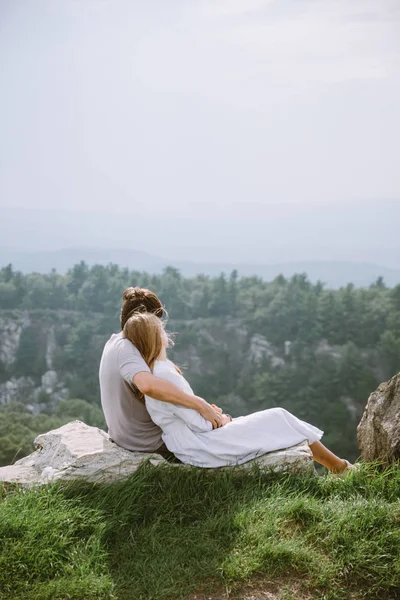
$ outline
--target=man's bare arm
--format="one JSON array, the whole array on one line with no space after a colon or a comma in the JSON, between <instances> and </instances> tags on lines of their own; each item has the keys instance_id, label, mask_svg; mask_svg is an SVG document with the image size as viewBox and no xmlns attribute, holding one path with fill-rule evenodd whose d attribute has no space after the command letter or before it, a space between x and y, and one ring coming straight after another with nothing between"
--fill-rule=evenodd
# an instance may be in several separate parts
<instances>
[{"instance_id":1,"label":"man's bare arm","mask_svg":"<svg viewBox=\"0 0 400 600\"><path fill-rule=\"evenodd\" d=\"M136 387L144 394L161 401L168 402L196 410L207 420L211 422L214 428L220 427L222 423L222 419L221 414L217 412L214 408L203 399L197 396L188 394L184 392L172 383L166 380L156 377L150 373L146 372L139 372L134 376L133 381Z\"/></svg>"}]
</instances>

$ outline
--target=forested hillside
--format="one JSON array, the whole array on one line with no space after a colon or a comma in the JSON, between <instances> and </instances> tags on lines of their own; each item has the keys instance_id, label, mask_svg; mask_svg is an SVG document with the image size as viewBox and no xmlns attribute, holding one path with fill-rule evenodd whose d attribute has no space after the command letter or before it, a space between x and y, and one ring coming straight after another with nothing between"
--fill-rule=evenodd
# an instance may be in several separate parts
<instances>
[{"instance_id":1,"label":"forested hillside","mask_svg":"<svg viewBox=\"0 0 400 600\"><path fill-rule=\"evenodd\" d=\"M281 406L325 430L324 442L335 451L352 459L357 458L356 428L370 392L400 369L400 285L388 290L381 279L369 288L358 289L351 285L336 291L326 290L321 283L311 284L303 273L286 280L282 275L269 283L255 277L241 279L235 271L228 276L183 278L176 269L169 267L159 276L122 269L115 265L90 267L80 262L64 276L57 273L24 275L7 266L0 271L0 464L7 464L31 451L33 438L36 434L76 418L97 426L104 426L99 400L98 367L103 346L111 333L119 330L119 313L122 291L130 285L146 286L159 294L169 313L169 330L176 333L171 357L182 367L196 392L235 416L275 406Z\"/></svg>"}]
</instances>

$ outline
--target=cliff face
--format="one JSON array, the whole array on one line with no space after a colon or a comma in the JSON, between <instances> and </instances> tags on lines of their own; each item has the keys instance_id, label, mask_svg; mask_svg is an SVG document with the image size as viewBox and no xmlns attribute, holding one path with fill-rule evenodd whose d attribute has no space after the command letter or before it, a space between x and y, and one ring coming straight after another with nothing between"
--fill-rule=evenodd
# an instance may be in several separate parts
<instances>
[{"instance_id":1,"label":"cliff face","mask_svg":"<svg viewBox=\"0 0 400 600\"><path fill-rule=\"evenodd\" d=\"M20 340L21 335L23 328L30 325L31 321L28 313L5 313L2 317L0 313L0 362L6 366L10 366L16 361L16 355Z\"/></svg>"},{"instance_id":2,"label":"cliff face","mask_svg":"<svg viewBox=\"0 0 400 600\"><path fill-rule=\"evenodd\" d=\"M55 322L53 317L28 311L18 312L3 311L0 315L0 405L16 402L29 403L34 413L39 411L50 402L54 403L69 397L69 391L64 379L55 368L55 355L57 351L56 331L58 326L60 330L70 327L68 322Z\"/></svg>"}]
</instances>

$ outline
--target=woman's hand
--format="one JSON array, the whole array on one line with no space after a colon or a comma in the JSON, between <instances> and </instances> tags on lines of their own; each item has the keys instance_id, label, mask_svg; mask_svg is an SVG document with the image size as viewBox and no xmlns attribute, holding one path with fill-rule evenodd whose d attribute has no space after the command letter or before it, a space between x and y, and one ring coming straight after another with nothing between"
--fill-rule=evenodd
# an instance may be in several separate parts
<instances>
[{"instance_id":1,"label":"woman's hand","mask_svg":"<svg viewBox=\"0 0 400 600\"><path fill-rule=\"evenodd\" d=\"M212 408L220 415L221 415L221 422L219 426L223 426L232 421L232 417L231 416L224 413L223 413L222 409L214 404L211 404Z\"/></svg>"},{"instance_id":2,"label":"woman's hand","mask_svg":"<svg viewBox=\"0 0 400 600\"><path fill-rule=\"evenodd\" d=\"M221 426L223 426L231 422L232 420L232 416L225 414L220 415L222 416Z\"/></svg>"}]
</instances>

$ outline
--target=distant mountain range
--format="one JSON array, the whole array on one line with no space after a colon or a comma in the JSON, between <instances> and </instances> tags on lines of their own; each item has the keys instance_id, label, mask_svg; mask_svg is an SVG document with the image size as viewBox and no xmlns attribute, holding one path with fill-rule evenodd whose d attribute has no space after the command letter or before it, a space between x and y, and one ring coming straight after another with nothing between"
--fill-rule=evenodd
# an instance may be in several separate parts
<instances>
[{"instance_id":1,"label":"distant mountain range","mask_svg":"<svg viewBox=\"0 0 400 600\"><path fill-rule=\"evenodd\" d=\"M383 277L387 286L392 287L400 283L400 269L391 269L384 266L363 262L333 261L295 261L270 264L257 264L220 262L216 263L206 262L202 263L198 262L164 258L140 251L129 249L116 249L84 248L70 248L54 251L24 251L7 248L0 248L0 267L12 263L14 268L25 273L33 272L46 273L54 269L63 274L75 264L83 260L89 265L114 263L122 267L127 267L131 270L146 271L152 273L159 273L167 266L173 266L179 269L183 275L189 277L201 273L213 276L218 275L222 272L229 273L236 268L241 276L249 276L256 275L268 281L280 274L289 277L296 273L306 273L311 281L315 282L319 280L325 283L326 287L337 288L345 285L350 282L359 287L367 286L376 281L379 276Z\"/></svg>"},{"instance_id":2,"label":"distant mountain range","mask_svg":"<svg viewBox=\"0 0 400 600\"><path fill-rule=\"evenodd\" d=\"M166 205L153 210L133 204L129 214L113 214L110 202L110 212L58 209L56 204L54 209L14 208L0 207L0 246L20 251L53 252L61 248L82 248L109 253L110 249L120 249L123 255L126 248L134 248L157 257L165 257L174 263L184 260L196 263L243 264L247 265L326 261L377 264L395 270L400 268L400 240L398 231L400 220L400 199L392 201L380 201L328 206L284 205L262 205L250 202L222 206L211 202L179 208Z\"/></svg>"}]
</instances>

